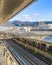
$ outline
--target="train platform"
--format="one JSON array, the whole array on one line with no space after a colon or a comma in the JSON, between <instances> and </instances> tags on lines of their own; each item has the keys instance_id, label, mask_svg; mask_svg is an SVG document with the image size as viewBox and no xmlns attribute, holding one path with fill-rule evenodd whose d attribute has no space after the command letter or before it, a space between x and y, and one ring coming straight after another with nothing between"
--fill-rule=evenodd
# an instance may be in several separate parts
<instances>
[{"instance_id":1,"label":"train platform","mask_svg":"<svg viewBox=\"0 0 52 65\"><path fill-rule=\"evenodd\" d=\"M0 45L0 65L7 65L6 60L5 62L5 58L3 54L3 47L4 46Z\"/></svg>"}]
</instances>

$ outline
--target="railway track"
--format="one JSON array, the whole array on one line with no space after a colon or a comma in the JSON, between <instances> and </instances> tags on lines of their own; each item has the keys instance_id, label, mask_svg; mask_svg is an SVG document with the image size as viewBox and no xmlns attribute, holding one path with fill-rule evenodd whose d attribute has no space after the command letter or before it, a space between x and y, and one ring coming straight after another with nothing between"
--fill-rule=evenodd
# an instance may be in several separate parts
<instances>
[{"instance_id":1,"label":"railway track","mask_svg":"<svg viewBox=\"0 0 52 65\"><path fill-rule=\"evenodd\" d=\"M23 49L27 50L28 52L34 56L36 56L36 57L49 65L52 65L52 60L49 59L38 53L36 53L33 51L29 49L27 49L24 47L20 45L18 46L23 47Z\"/></svg>"},{"instance_id":2,"label":"railway track","mask_svg":"<svg viewBox=\"0 0 52 65\"><path fill-rule=\"evenodd\" d=\"M18 46L15 44L10 40L11 41L7 40L6 43L7 41L10 49L12 48L11 52L12 50L15 51L14 53L17 52L21 54L19 55L22 55L30 64L31 65L48 65L48 64L38 59L34 56L24 49L23 49L19 46ZM14 54L16 55L18 53ZM27 65L29 65L28 63ZM25 65L25 64L24 63L24 65Z\"/></svg>"},{"instance_id":3,"label":"railway track","mask_svg":"<svg viewBox=\"0 0 52 65\"><path fill-rule=\"evenodd\" d=\"M34 60L31 60L28 56L21 52L22 51L18 48L15 47L17 46L12 46L12 48L15 48L16 52L17 50L19 54L20 53L31 65L36 65L38 64L34 64L36 63L32 61Z\"/></svg>"},{"instance_id":4,"label":"railway track","mask_svg":"<svg viewBox=\"0 0 52 65\"><path fill-rule=\"evenodd\" d=\"M52 65L52 60L49 59L38 53L36 54L37 53L33 53L33 51L24 47L24 46L17 44L22 47L29 52L38 58L43 61L49 65Z\"/></svg>"},{"instance_id":5,"label":"railway track","mask_svg":"<svg viewBox=\"0 0 52 65\"><path fill-rule=\"evenodd\" d=\"M49 65L52 65L52 60L49 59L38 53L32 52L31 51L31 50L26 49L27 51L38 58L43 61ZM24 47L24 49L25 49L25 48Z\"/></svg>"},{"instance_id":6,"label":"railway track","mask_svg":"<svg viewBox=\"0 0 52 65\"><path fill-rule=\"evenodd\" d=\"M20 52L22 51L18 49L20 48L16 48L18 47L10 41L11 44L7 44L9 49L13 55L17 58L18 55L18 57L17 61L20 57L20 63L21 61L20 65L22 62L22 65L38 65L34 62L32 61L34 60L32 60L28 57L22 52ZM25 58L25 59L24 60L24 58Z\"/></svg>"},{"instance_id":7,"label":"railway track","mask_svg":"<svg viewBox=\"0 0 52 65\"><path fill-rule=\"evenodd\" d=\"M40 60L39 60L28 52L21 48L22 47L17 46L17 50L18 48L22 54L23 51L23 55L24 53L27 57L28 58L31 59L30 63L32 61L36 63L36 65L47 65L47 64L43 62ZM27 59L27 60L28 60L29 59ZM34 64L33 63L33 65L34 65Z\"/></svg>"}]
</instances>

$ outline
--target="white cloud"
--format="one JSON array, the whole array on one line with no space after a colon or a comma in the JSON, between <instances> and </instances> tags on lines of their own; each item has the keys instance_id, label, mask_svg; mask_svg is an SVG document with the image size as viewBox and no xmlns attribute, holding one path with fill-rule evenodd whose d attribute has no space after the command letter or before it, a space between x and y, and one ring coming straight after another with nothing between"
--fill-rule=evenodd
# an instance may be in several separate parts
<instances>
[{"instance_id":1,"label":"white cloud","mask_svg":"<svg viewBox=\"0 0 52 65\"><path fill-rule=\"evenodd\" d=\"M30 15L23 15L21 16L25 19L31 20L32 19Z\"/></svg>"},{"instance_id":2,"label":"white cloud","mask_svg":"<svg viewBox=\"0 0 52 65\"><path fill-rule=\"evenodd\" d=\"M31 14L27 15L29 14L22 15L22 18L30 20L33 20L37 18L40 18L40 13L33 13L30 15Z\"/></svg>"},{"instance_id":3,"label":"white cloud","mask_svg":"<svg viewBox=\"0 0 52 65\"><path fill-rule=\"evenodd\" d=\"M33 21L37 20L42 19L41 14L39 13L30 13L32 14L28 14L20 15L22 16L18 17L18 20L23 20L26 21L24 20Z\"/></svg>"},{"instance_id":4,"label":"white cloud","mask_svg":"<svg viewBox=\"0 0 52 65\"><path fill-rule=\"evenodd\" d=\"M34 13L31 15L35 18L40 17L40 13Z\"/></svg>"}]
</instances>

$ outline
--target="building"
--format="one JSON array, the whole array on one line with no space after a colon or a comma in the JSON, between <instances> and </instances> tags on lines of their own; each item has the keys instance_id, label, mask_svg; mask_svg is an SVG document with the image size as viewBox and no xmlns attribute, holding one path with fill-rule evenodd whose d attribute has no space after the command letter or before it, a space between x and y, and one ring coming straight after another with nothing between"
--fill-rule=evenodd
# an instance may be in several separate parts
<instances>
[{"instance_id":1,"label":"building","mask_svg":"<svg viewBox=\"0 0 52 65\"><path fill-rule=\"evenodd\" d=\"M29 31L33 28L30 26L22 26L21 29L21 31L31 32Z\"/></svg>"},{"instance_id":2,"label":"building","mask_svg":"<svg viewBox=\"0 0 52 65\"><path fill-rule=\"evenodd\" d=\"M52 24L48 24L49 28L52 29Z\"/></svg>"},{"instance_id":3,"label":"building","mask_svg":"<svg viewBox=\"0 0 52 65\"><path fill-rule=\"evenodd\" d=\"M45 22L40 22L37 28L41 30L42 29L49 29L49 25L44 23Z\"/></svg>"}]
</instances>

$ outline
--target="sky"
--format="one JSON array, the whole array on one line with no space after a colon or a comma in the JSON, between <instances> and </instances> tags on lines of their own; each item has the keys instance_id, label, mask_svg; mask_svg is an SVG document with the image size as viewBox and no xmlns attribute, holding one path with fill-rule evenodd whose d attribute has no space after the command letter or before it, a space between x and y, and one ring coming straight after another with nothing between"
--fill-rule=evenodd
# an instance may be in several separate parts
<instances>
[{"instance_id":1,"label":"sky","mask_svg":"<svg viewBox=\"0 0 52 65\"><path fill-rule=\"evenodd\" d=\"M52 21L52 0L37 0L37 2L34 2L29 6L22 11L18 14L16 15L11 19L9 20L12 21L16 20L23 21L31 21L29 22L38 21Z\"/></svg>"}]
</instances>

